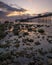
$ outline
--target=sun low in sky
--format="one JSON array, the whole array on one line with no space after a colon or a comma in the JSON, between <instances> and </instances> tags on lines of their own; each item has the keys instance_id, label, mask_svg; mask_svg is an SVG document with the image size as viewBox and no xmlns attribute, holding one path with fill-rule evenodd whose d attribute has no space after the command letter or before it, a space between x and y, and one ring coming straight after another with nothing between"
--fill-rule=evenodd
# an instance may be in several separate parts
<instances>
[{"instance_id":1,"label":"sun low in sky","mask_svg":"<svg viewBox=\"0 0 52 65\"><path fill-rule=\"evenodd\" d=\"M35 14L47 12L52 12L52 0L0 0L1 1L11 6L11 4L15 4L13 6L15 7L16 5L16 8L19 8L18 5L23 8L27 10L26 14L27 13L31 14ZM14 12L15 14L14 15L18 12ZM13 13L13 12L12 11L12 13Z\"/></svg>"}]
</instances>

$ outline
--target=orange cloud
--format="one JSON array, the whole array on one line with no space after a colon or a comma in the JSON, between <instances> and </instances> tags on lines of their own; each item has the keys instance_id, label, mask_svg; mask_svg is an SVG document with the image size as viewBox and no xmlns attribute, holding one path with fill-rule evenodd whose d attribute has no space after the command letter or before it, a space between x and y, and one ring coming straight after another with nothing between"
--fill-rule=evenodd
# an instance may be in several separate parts
<instances>
[{"instance_id":1,"label":"orange cloud","mask_svg":"<svg viewBox=\"0 0 52 65\"><path fill-rule=\"evenodd\" d=\"M11 13L7 14L7 17L14 16L23 15L24 13L25 12L21 12L13 11L15 12L9 12Z\"/></svg>"},{"instance_id":2,"label":"orange cloud","mask_svg":"<svg viewBox=\"0 0 52 65\"><path fill-rule=\"evenodd\" d=\"M14 16L19 15L19 12L18 12L15 11L10 13L6 16L10 17L8 16Z\"/></svg>"}]
</instances>

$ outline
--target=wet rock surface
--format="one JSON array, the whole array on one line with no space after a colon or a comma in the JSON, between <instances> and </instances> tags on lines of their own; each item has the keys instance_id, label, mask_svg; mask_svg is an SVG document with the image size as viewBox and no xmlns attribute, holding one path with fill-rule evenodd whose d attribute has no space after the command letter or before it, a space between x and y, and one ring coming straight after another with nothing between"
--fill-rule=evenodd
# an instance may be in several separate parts
<instances>
[{"instance_id":1,"label":"wet rock surface","mask_svg":"<svg viewBox=\"0 0 52 65\"><path fill-rule=\"evenodd\" d=\"M27 27L23 28L22 27L20 28L21 25L18 25L14 26L14 27L13 31L8 32L8 33L4 38L0 40L0 64L3 65L52 65L52 61L51 63L52 59L52 29L51 31L52 26L46 27L48 26L43 25L45 26L35 27L35 25L30 25L32 26L27 25Z\"/></svg>"}]
</instances>

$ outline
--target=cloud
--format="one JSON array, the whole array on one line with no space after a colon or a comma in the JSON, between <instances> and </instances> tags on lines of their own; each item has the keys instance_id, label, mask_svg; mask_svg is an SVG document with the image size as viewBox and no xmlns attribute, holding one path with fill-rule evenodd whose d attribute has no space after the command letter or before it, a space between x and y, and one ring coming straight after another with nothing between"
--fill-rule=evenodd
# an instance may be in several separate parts
<instances>
[{"instance_id":1,"label":"cloud","mask_svg":"<svg viewBox=\"0 0 52 65\"><path fill-rule=\"evenodd\" d=\"M34 0L27 0L31 2Z\"/></svg>"}]
</instances>

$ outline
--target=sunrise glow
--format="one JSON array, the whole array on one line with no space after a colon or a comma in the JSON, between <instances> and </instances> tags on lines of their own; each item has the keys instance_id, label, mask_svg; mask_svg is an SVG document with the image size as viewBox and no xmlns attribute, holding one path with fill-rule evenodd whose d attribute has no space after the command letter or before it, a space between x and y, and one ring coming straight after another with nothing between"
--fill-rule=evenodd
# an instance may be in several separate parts
<instances>
[{"instance_id":1,"label":"sunrise glow","mask_svg":"<svg viewBox=\"0 0 52 65\"><path fill-rule=\"evenodd\" d=\"M24 14L22 13L24 12L19 12L15 11L10 13L7 15L7 17L12 16L16 16Z\"/></svg>"}]
</instances>

